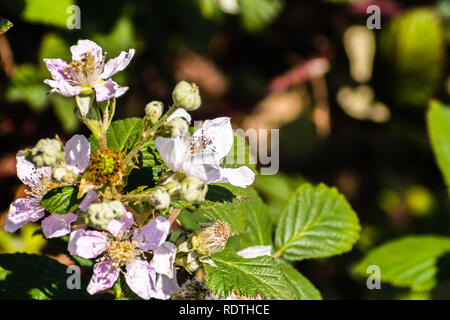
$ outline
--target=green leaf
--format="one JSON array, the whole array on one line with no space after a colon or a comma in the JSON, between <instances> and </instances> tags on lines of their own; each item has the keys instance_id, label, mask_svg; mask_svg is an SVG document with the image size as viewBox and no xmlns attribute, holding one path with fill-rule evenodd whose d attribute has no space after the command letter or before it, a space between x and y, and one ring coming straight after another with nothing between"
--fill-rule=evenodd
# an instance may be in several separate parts
<instances>
[{"instance_id":1,"label":"green leaf","mask_svg":"<svg viewBox=\"0 0 450 320\"><path fill-rule=\"evenodd\" d=\"M241 18L243 26L250 32L254 32L258 31L262 29L274 20L278 15L282 8L282 2L279 0L238 0L239 4L241 13Z\"/></svg>"},{"instance_id":2,"label":"green leaf","mask_svg":"<svg viewBox=\"0 0 450 320\"><path fill-rule=\"evenodd\" d=\"M266 256L261 256L256 258L246 259L239 256L232 249L226 249L221 252L212 255L211 258L217 266L217 268L210 265L205 265L206 277L206 282L209 288L213 293L222 297L226 297L234 291L237 295L244 295L250 297L255 297L259 295L271 299L287 300L293 297L292 291L281 270L272 257Z\"/></svg>"},{"instance_id":3,"label":"green leaf","mask_svg":"<svg viewBox=\"0 0 450 320\"><path fill-rule=\"evenodd\" d=\"M349 251L357 240L359 236L360 226L357 216L343 196L334 188L330 188L323 184L316 186L304 184L293 193L280 219L275 238L275 245L277 249L277 254L288 260L298 260L328 257Z\"/></svg>"},{"instance_id":4,"label":"green leaf","mask_svg":"<svg viewBox=\"0 0 450 320\"><path fill-rule=\"evenodd\" d=\"M128 118L124 119L118 120L112 122L110 127L107 133L107 141L108 147L115 149L120 151L126 149L131 149L138 139L143 127L143 123L142 119L138 118Z\"/></svg>"},{"instance_id":5,"label":"green leaf","mask_svg":"<svg viewBox=\"0 0 450 320\"><path fill-rule=\"evenodd\" d=\"M255 173L256 169L256 161L250 152L249 146L246 142L245 138L241 135L234 133L234 142L232 148L222 162L221 166L227 168L236 168L240 167L244 165L252 169Z\"/></svg>"},{"instance_id":6,"label":"green leaf","mask_svg":"<svg viewBox=\"0 0 450 320\"><path fill-rule=\"evenodd\" d=\"M9 30L13 25L10 21L4 18L0 18L0 34L2 34Z\"/></svg>"},{"instance_id":7,"label":"green leaf","mask_svg":"<svg viewBox=\"0 0 450 320\"><path fill-rule=\"evenodd\" d=\"M0 254L0 300L23 299L34 299L38 300L61 299L67 300L70 299L91 299L91 297L86 291L86 287L85 283L81 282L81 289L76 289L70 290L67 286L67 280L73 272L67 273L67 266L47 257L33 254L15 253L17 254Z\"/></svg>"},{"instance_id":8,"label":"green leaf","mask_svg":"<svg viewBox=\"0 0 450 320\"><path fill-rule=\"evenodd\" d=\"M72 0L25 0L25 8L22 14L23 17L26 21L34 23L40 23L47 24L59 27L66 28L67 24L67 20L72 14L67 12L68 7L75 4Z\"/></svg>"},{"instance_id":9,"label":"green leaf","mask_svg":"<svg viewBox=\"0 0 450 320\"><path fill-rule=\"evenodd\" d=\"M427 115L427 122L428 130L434 152L440 169L445 179L449 191L450 193L450 107L444 105L437 101L433 101Z\"/></svg>"},{"instance_id":10,"label":"green leaf","mask_svg":"<svg viewBox=\"0 0 450 320\"><path fill-rule=\"evenodd\" d=\"M299 272L291 265L285 262L279 262L279 265L284 273L287 281L290 285L295 295L295 300L322 300L322 297L320 293L310 281Z\"/></svg>"},{"instance_id":11,"label":"green leaf","mask_svg":"<svg viewBox=\"0 0 450 320\"><path fill-rule=\"evenodd\" d=\"M53 102L54 111L60 122L62 126L67 133L74 133L79 126L79 121L74 111L74 105L73 100L59 95L51 95L49 99Z\"/></svg>"},{"instance_id":12,"label":"green leaf","mask_svg":"<svg viewBox=\"0 0 450 320\"><path fill-rule=\"evenodd\" d=\"M430 235L431 236L410 236L389 242L373 250L361 261L353 268L354 272L358 273L368 278L367 268L372 265L376 265L380 268L381 276L381 280L401 287L408 287L418 291L431 289L437 284L439 271L439 259L446 253L450 251L450 238Z\"/></svg>"},{"instance_id":13,"label":"green leaf","mask_svg":"<svg viewBox=\"0 0 450 320\"><path fill-rule=\"evenodd\" d=\"M66 214L72 212L77 209L83 198L77 199L78 188L73 186L67 186L63 187L59 187L51 190L45 195L41 201L41 206L45 208L48 212L58 214Z\"/></svg>"}]
</instances>

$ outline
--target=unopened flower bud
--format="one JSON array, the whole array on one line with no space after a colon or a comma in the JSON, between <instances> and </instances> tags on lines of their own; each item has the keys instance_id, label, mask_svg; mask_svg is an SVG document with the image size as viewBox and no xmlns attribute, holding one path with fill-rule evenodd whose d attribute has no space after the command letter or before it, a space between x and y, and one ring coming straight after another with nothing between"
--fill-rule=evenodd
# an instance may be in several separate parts
<instances>
[{"instance_id":1,"label":"unopened flower bud","mask_svg":"<svg viewBox=\"0 0 450 320\"><path fill-rule=\"evenodd\" d=\"M208 223L203 223L192 238L192 243L194 248L202 255L207 255L209 256L215 253L219 252L223 250L229 237L231 236L231 232L229 224L220 220L216 220Z\"/></svg>"},{"instance_id":2,"label":"unopened flower bud","mask_svg":"<svg viewBox=\"0 0 450 320\"><path fill-rule=\"evenodd\" d=\"M181 286L180 291L176 294L175 299L184 300L205 300L212 295L210 291L207 287L205 283L197 279L193 278L188 280Z\"/></svg>"},{"instance_id":3,"label":"unopened flower bud","mask_svg":"<svg viewBox=\"0 0 450 320\"><path fill-rule=\"evenodd\" d=\"M187 121L184 119L179 117L165 123L162 127L160 133L161 136L166 137L184 137L187 133L189 129L189 125Z\"/></svg>"},{"instance_id":4,"label":"unopened flower bud","mask_svg":"<svg viewBox=\"0 0 450 320\"><path fill-rule=\"evenodd\" d=\"M150 202L155 209L159 210L163 210L168 208L170 204L170 197L169 193L160 188L154 190L151 194Z\"/></svg>"},{"instance_id":5,"label":"unopened flower bud","mask_svg":"<svg viewBox=\"0 0 450 320\"><path fill-rule=\"evenodd\" d=\"M150 101L145 107L145 113L148 118L152 124L156 123L162 115L164 107L163 103L159 101Z\"/></svg>"},{"instance_id":6,"label":"unopened flower bud","mask_svg":"<svg viewBox=\"0 0 450 320\"><path fill-rule=\"evenodd\" d=\"M39 167L42 166L54 166L64 161L64 151L61 142L56 139L41 139L31 151L31 159L34 164Z\"/></svg>"},{"instance_id":7,"label":"unopened flower bud","mask_svg":"<svg viewBox=\"0 0 450 320\"><path fill-rule=\"evenodd\" d=\"M182 181L180 191L180 195L182 199L191 202L199 202L204 200L208 189L207 184L198 178L194 176L189 176Z\"/></svg>"},{"instance_id":8,"label":"unopened flower bud","mask_svg":"<svg viewBox=\"0 0 450 320\"><path fill-rule=\"evenodd\" d=\"M120 201L111 201L105 202L92 204L88 207L87 214L88 224L93 227L98 229L105 230L109 223L113 219L120 219L123 215L125 213L125 209L123 205Z\"/></svg>"},{"instance_id":9,"label":"unopened flower bud","mask_svg":"<svg viewBox=\"0 0 450 320\"><path fill-rule=\"evenodd\" d=\"M200 106L201 102L198 86L194 83L191 84L185 81L180 81L175 87L172 94L173 101L175 106L183 108L189 111L197 110Z\"/></svg>"},{"instance_id":10,"label":"unopened flower bud","mask_svg":"<svg viewBox=\"0 0 450 320\"><path fill-rule=\"evenodd\" d=\"M52 170L52 176L55 181L59 182L63 182L68 174L69 173L67 169L63 167L57 167Z\"/></svg>"}]
</instances>

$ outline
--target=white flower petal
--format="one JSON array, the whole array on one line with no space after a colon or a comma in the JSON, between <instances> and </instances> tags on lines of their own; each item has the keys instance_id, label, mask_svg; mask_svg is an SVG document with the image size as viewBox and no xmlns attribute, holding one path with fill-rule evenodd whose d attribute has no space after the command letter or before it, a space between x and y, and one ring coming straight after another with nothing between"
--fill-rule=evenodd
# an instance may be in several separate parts
<instances>
[{"instance_id":1,"label":"white flower petal","mask_svg":"<svg viewBox=\"0 0 450 320\"><path fill-rule=\"evenodd\" d=\"M70 50L72 54L72 60L82 60L85 58L85 54L88 52L92 54L97 64L101 63L103 59L102 48L94 42L90 40L79 40L76 45L70 46Z\"/></svg>"},{"instance_id":2,"label":"white flower petal","mask_svg":"<svg viewBox=\"0 0 450 320\"><path fill-rule=\"evenodd\" d=\"M182 108L178 108L167 118L167 122L168 122L176 118L181 117L179 118L183 118L186 120L190 123L192 119L190 115L186 110Z\"/></svg>"},{"instance_id":3,"label":"white flower petal","mask_svg":"<svg viewBox=\"0 0 450 320\"><path fill-rule=\"evenodd\" d=\"M184 140L179 138L166 138L158 137L155 141L155 146L157 150L160 154L162 159L172 171L180 171L182 168L186 151L186 145Z\"/></svg>"},{"instance_id":4,"label":"white flower petal","mask_svg":"<svg viewBox=\"0 0 450 320\"><path fill-rule=\"evenodd\" d=\"M204 137L213 140L211 144L207 145L204 151L211 151L217 154L218 159L223 159L230 151L233 145L234 139L233 129L232 128L229 117L221 117L211 120L207 120L203 123L202 127L195 131L191 138L191 139L196 140L201 139Z\"/></svg>"},{"instance_id":5,"label":"white flower petal","mask_svg":"<svg viewBox=\"0 0 450 320\"><path fill-rule=\"evenodd\" d=\"M220 178L213 182L217 183L228 183L238 187L245 188L253 183L255 179L255 173L249 168L245 166L242 166L238 168L221 168L220 173Z\"/></svg>"},{"instance_id":6,"label":"white flower petal","mask_svg":"<svg viewBox=\"0 0 450 320\"><path fill-rule=\"evenodd\" d=\"M65 160L67 169L79 175L84 172L87 167L89 163L90 158L91 148L89 141L82 135L77 134L67 141L65 148Z\"/></svg>"},{"instance_id":7,"label":"white flower petal","mask_svg":"<svg viewBox=\"0 0 450 320\"><path fill-rule=\"evenodd\" d=\"M196 153L189 156L185 158L183 165L183 169L184 173L188 176L194 176L198 178L206 183L210 183L214 182L220 178L220 172L221 168L218 160L215 153L208 152L206 153Z\"/></svg>"},{"instance_id":8,"label":"white flower petal","mask_svg":"<svg viewBox=\"0 0 450 320\"><path fill-rule=\"evenodd\" d=\"M139 243L139 247L144 250L155 250L164 243L166 239L169 232L170 227L170 223L168 219L162 216L158 216L141 228L135 230L133 236L133 240Z\"/></svg>"},{"instance_id":9,"label":"white flower petal","mask_svg":"<svg viewBox=\"0 0 450 320\"><path fill-rule=\"evenodd\" d=\"M134 221L134 219L132 213L131 213L126 210L121 219L112 219L109 223L106 229L109 232L115 236L116 236L121 232L119 231L124 231L129 230L129 228L133 225Z\"/></svg>"},{"instance_id":10,"label":"white flower petal","mask_svg":"<svg viewBox=\"0 0 450 320\"><path fill-rule=\"evenodd\" d=\"M157 273L166 275L169 278L173 278L174 272L174 262L177 248L174 244L169 242L166 242L154 250L153 254L154 254L150 264L155 270Z\"/></svg>"},{"instance_id":11,"label":"white flower petal","mask_svg":"<svg viewBox=\"0 0 450 320\"><path fill-rule=\"evenodd\" d=\"M78 208L83 211L87 211L88 208L90 204L98 198L98 195L96 191L90 190L89 192L88 190L84 198L80 204L79 204Z\"/></svg>"},{"instance_id":12,"label":"white flower petal","mask_svg":"<svg viewBox=\"0 0 450 320\"><path fill-rule=\"evenodd\" d=\"M104 260L95 264L93 270L93 275L87 288L87 291L92 295L98 292L112 287L118 278L121 271L117 268L114 268L108 260Z\"/></svg>"},{"instance_id":13,"label":"white flower petal","mask_svg":"<svg viewBox=\"0 0 450 320\"><path fill-rule=\"evenodd\" d=\"M33 198L19 198L11 204L10 209L6 217L6 220L4 230L8 232L14 232L24 225L29 222L34 222L42 218L45 214L45 210L40 205L40 200Z\"/></svg>"},{"instance_id":14,"label":"white flower petal","mask_svg":"<svg viewBox=\"0 0 450 320\"><path fill-rule=\"evenodd\" d=\"M22 182L26 185L30 187L38 187L42 182L43 178L51 178L52 171L52 167L37 167L31 162L27 160L22 152L18 152L16 158L16 163L17 175Z\"/></svg>"},{"instance_id":15,"label":"white flower petal","mask_svg":"<svg viewBox=\"0 0 450 320\"><path fill-rule=\"evenodd\" d=\"M166 276L162 274L157 274L156 277L156 293L154 297L158 299L162 299L164 300L168 299L174 294L178 292L179 292L180 288L177 282L176 272L174 269L174 275L171 279Z\"/></svg>"},{"instance_id":16,"label":"white flower petal","mask_svg":"<svg viewBox=\"0 0 450 320\"><path fill-rule=\"evenodd\" d=\"M117 73L125 69L128 65L133 57L135 53L135 49L130 49L128 52L122 51L121 52L117 57L109 60L105 65L102 74L100 74L100 78L105 79L105 80L110 78Z\"/></svg>"},{"instance_id":17,"label":"white flower petal","mask_svg":"<svg viewBox=\"0 0 450 320\"><path fill-rule=\"evenodd\" d=\"M73 86L68 82L65 80L56 80L58 81L52 80L47 79L43 82L50 86L59 94L66 97L70 97L78 95L81 91L81 87L79 86Z\"/></svg>"},{"instance_id":18,"label":"white flower petal","mask_svg":"<svg viewBox=\"0 0 450 320\"><path fill-rule=\"evenodd\" d=\"M156 273L154 269L150 266L148 262L143 260L135 259L131 263L127 265L125 278L127 283L130 288L135 293L142 298L147 300L155 296L156 292L155 284L156 280Z\"/></svg>"},{"instance_id":19,"label":"white flower petal","mask_svg":"<svg viewBox=\"0 0 450 320\"><path fill-rule=\"evenodd\" d=\"M106 248L107 238L101 232L97 231L87 231L83 229L78 229L71 233L69 242L68 246L68 250L71 255L76 255L88 259L94 258L100 255Z\"/></svg>"},{"instance_id":20,"label":"white flower petal","mask_svg":"<svg viewBox=\"0 0 450 320\"><path fill-rule=\"evenodd\" d=\"M44 219L43 219L41 224L42 226L42 230L46 238L51 238L60 237L70 233L71 231L71 223L77 220L77 215L72 213L61 215L63 214L52 214Z\"/></svg>"}]
</instances>

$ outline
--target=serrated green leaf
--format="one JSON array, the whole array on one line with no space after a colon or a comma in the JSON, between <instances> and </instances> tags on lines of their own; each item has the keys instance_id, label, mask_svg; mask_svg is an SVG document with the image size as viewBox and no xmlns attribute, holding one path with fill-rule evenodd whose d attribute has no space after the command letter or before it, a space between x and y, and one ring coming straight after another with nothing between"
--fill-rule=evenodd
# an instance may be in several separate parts
<instances>
[{"instance_id":1,"label":"serrated green leaf","mask_svg":"<svg viewBox=\"0 0 450 320\"><path fill-rule=\"evenodd\" d=\"M248 297L256 297L259 295L271 299L283 300L292 299L293 293L281 270L272 257L266 256L261 256L256 258L246 259L239 256L232 249L226 249L221 252L212 255L211 258L218 267L207 265L205 266L206 276L206 282L210 290L215 294L221 297L226 297L233 292L239 295L244 295Z\"/></svg>"},{"instance_id":2,"label":"serrated green leaf","mask_svg":"<svg viewBox=\"0 0 450 320\"><path fill-rule=\"evenodd\" d=\"M450 107L444 105L437 101L433 101L430 108L427 113L427 126L433 149L440 169L445 179L449 191L450 193Z\"/></svg>"},{"instance_id":3,"label":"serrated green leaf","mask_svg":"<svg viewBox=\"0 0 450 320\"><path fill-rule=\"evenodd\" d=\"M83 198L77 199L78 188L73 186L67 186L63 187L59 187L51 190L42 198L40 205L45 208L48 212L58 214L66 214L72 212L77 209Z\"/></svg>"},{"instance_id":4,"label":"serrated green leaf","mask_svg":"<svg viewBox=\"0 0 450 320\"><path fill-rule=\"evenodd\" d=\"M358 217L343 196L334 188L330 188L323 184L315 186L304 184L297 189L291 196L286 208L283 213L276 231L275 242L277 254L290 261L328 257L349 251L357 240L359 236L360 227Z\"/></svg>"},{"instance_id":5,"label":"serrated green leaf","mask_svg":"<svg viewBox=\"0 0 450 320\"><path fill-rule=\"evenodd\" d=\"M90 299L91 297L86 291L86 287L85 283L81 282L81 289L76 289L70 290L67 286L67 280L70 275L67 271L67 266L63 265L56 261L47 257L31 254L18 253L14 254L0 254L0 300L21 299L35 299L39 300L58 299Z\"/></svg>"},{"instance_id":6,"label":"serrated green leaf","mask_svg":"<svg viewBox=\"0 0 450 320\"><path fill-rule=\"evenodd\" d=\"M436 286L439 269L439 260L445 253L450 252L450 238L430 235L431 236L410 236L389 242L373 250L361 261L354 267L353 271L367 277L371 274L367 273L367 268L372 265L380 267L381 281L387 282L396 286L409 287L416 291L429 290Z\"/></svg>"},{"instance_id":7,"label":"serrated green leaf","mask_svg":"<svg viewBox=\"0 0 450 320\"><path fill-rule=\"evenodd\" d=\"M136 142L139 137L143 127L143 123L142 119L138 118L127 118L125 119L117 120L112 122L110 127L107 133L107 141L108 147L118 150L131 149Z\"/></svg>"},{"instance_id":8,"label":"serrated green leaf","mask_svg":"<svg viewBox=\"0 0 450 320\"><path fill-rule=\"evenodd\" d=\"M0 34L2 34L9 30L13 25L10 21L4 18L0 18Z\"/></svg>"},{"instance_id":9,"label":"serrated green leaf","mask_svg":"<svg viewBox=\"0 0 450 320\"><path fill-rule=\"evenodd\" d=\"M283 272L295 295L295 300L322 300L322 297L320 293L310 281L291 265L289 263L281 261L279 264Z\"/></svg>"}]
</instances>

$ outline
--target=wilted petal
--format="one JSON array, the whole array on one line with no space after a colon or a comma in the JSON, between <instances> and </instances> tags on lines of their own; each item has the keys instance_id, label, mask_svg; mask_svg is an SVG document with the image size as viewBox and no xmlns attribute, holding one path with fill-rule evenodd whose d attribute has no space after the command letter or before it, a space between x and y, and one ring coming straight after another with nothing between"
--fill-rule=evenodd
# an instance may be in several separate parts
<instances>
[{"instance_id":1,"label":"wilted petal","mask_svg":"<svg viewBox=\"0 0 450 320\"><path fill-rule=\"evenodd\" d=\"M156 283L156 293L154 297L158 299L162 299L164 300L168 299L174 294L178 293L180 289L179 284L178 286L176 275L176 270L174 275L171 279L166 276L161 274L157 274Z\"/></svg>"},{"instance_id":2,"label":"wilted petal","mask_svg":"<svg viewBox=\"0 0 450 320\"><path fill-rule=\"evenodd\" d=\"M103 59L102 48L94 42L90 40L79 40L76 45L70 46L70 50L72 54L72 60L83 60L85 57L85 53L90 52L92 54L95 59L96 63L101 63Z\"/></svg>"},{"instance_id":3,"label":"wilted petal","mask_svg":"<svg viewBox=\"0 0 450 320\"><path fill-rule=\"evenodd\" d=\"M69 242L68 249L71 255L76 255L88 259L94 258L98 256L106 249L107 237L100 232L96 231L87 231L83 229L78 229L71 233Z\"/></svg>"},{"instance_id":4,"label":"wilted petal","mask_svg":"<svg viewBox=\"0 0 450 320\"><path fill-rule=\"evenodd\" d=\"M22 182L26 185L30 187L35 187L39 186L44 178L50 178L52 173L52 167L37 167L31 162L27 160L22 152L18 152L16 158L16 163L17 175Z\"/></svg>"},{"instance_id":5,"label":"wilted petal","mask_svg":"<svg viewBox=\"0 0 450 320\"><path fill-rule=\"evenodd\" d=\"M245 258L253 258L266 255L271 256L271 247L270 245L268 246L254 246L246 248L237 252L237 254Z\"/></svg>"},{"instance_id":6,"label":"wilted petal","mask_svg":"<svg viewBox=\"0 0 450 320\"><path fill-rule=\"evenodd\" d=\"M10 209L6 217L6 221L5 225L4 230L8 232L14 232L24 225L29 222L34 222L42 218L45 214L45 210L40 205L40 200L33 198L19 198L11 204Z\"/></svg>"},{"instance_id":7,"label":"wilted petal","mask_svg":"<svg viewBox=\"0 0 450 320\"><path fill-rule=\"evenodd\" d=\"M225 157L229 152L233 146L234 138L233 130L230 122L230 118L226 117L222 117L211 120L205 120L201 128L195 131L191 138L194 141L203 137L207 139L211 139L212 143L205 146L205 152L210 151L216 153L218 158L221 159Z\"/></svg>"},{"instance_id":8,"label":"wilted petal","mask_svg":"<svg viewBox=\"0 0 450 320\"><path fill-rule=\"evenodd\" d=\"M87 192L84 198L80 204L79 204L78 208L83 211L87 211L88 208L91 203L98 198L98 196L97 192L91 190Z\"/></svg>"},{"instance_id":9,"label":"wilted petal","mask_svg":"<svg viewBox=\"0 0 450 320\"><path fill-rule=\"evenodd\" d=\"M82 135L77 134L67 141L65 148L65 160L67 168L71 171L77 174L81 174L87 167L89 163L90 158L91 148L89 141Z\"/></svg>"},{"instance_id":10,"label":"wilted petal","mask_svg":"<svg viewBox=\"0 0 450 320\"><path fill-rule=\"evenodd\" d=\"M183 165L183 170L187 176L194 176L198 178L207 183L211 183L216 181L216 180L220 179L220 172L221 168L218 160L215 154L211 152L205 153L196 153L185 158Z\"/></svg>"},{"instance_id":11,"label":"wilted petal","mask_svg":"<svg viewBox=\"0 0 450 320\"><path fill-rule=\"evenodd\" d=\"M71 71L70 70L68 65L64 60L60 59L43 59L45 63L47 68L51 74L52 78L57 81L60 80L67 80L70 78L70 74L67 73Z\"/></svg>"},{"instance_id":12,"label":"wilted petal","mask_svg":"<svg viewBox=\"0 0 450 320\"><path fill-rule=\"evenodd\" d=\"M127 211L126 210L121 219L112 219L109 223L106 229L108 231L115 236L116 236L121 232L119 231L124 231L129 230L129 228L133 225L134 221L134 219L132 213L131 213Z\"/></svg>"},{"instance_id":13,"label":"wilted petal","mask_svg":"<svg viewBox=\"0 0 450 320\"><path fill-rule=\"evenodd\" d=\"M87 291L92 295L98 292L112 287L118 278L120 273L119 269L112 266L109 260L105 260L95 264L93 270L93 275L87 288Z\"/></svg>"},{"instance_id":14,"label":"wilted petal","mask_svg":"<svg viewBox=\"0 0 450 320\"><path fill-rule=\"evenodd\" d=\"M120 87L117 83L112 80L107 80L107 81L100 83L95 84L94 87L96 94L96 98L97 102L105 101L113 98L117 98L124 94L128 89L128 87Z\"/></svg>"},{"instance_id":15,"label":"wilted petal","mask_svg":"<svg viewBox=\"0 0 450 320\"><path fill-rule=\"evenodd\" d=\"M166 138L158 137L155 141L155 146L157 150L160 154L162 159L171 170L175 171L180 171L182 168L186 151L186 145L184 140L179 138Z\"/></svg>"},{"instance_id":16,"label":"wilted petal","mask_svg":"<svg viewBox=\"0 0 450 320\"><path fill-rule=\"evenodd\" d=\"M182 108L178 108L167 118L167 122L179 117L182 118L183 118L189 122L190 123L192 119L190 115L186 110Z\"/></svg>"},{"instance_id":17,"label":"wilted petal","mask_svg":"<svg viewBox=\"0 0 450 320\"><path fill-rule=\"evenodd\" d=\"M79 86L73 86L70 84L65 80L56 80L58 81L52 80L47 79L43 82L50 86L59 94L66 97L70 97L78 95L81 91L81 87Z\"/></svg>"},{"instance_id":18,"label":"wilted petal","mask_svg":"<svg viewBox=\"0 0 450 320\"><path fill-rule=\"evenodd\" d=\"M127 265L125 278L128 285L132 291L142 298L147 300L153 297L156 293L155 285L156 279L156 273L154 269L150 266L148 262L143 260L136 259Z\"/></svg>"},{"instance_id":19,"label":"wilted petal","mask_svg":"<svg viewBox=\"0 0 450 320\"><path fill-rule=\"evenodd\" d=\"M170 223L168 219L162 216L158 216L141 228L134 231L133 240L139 243L140 245L139 247L144 250L154 250L163 244L165 241L169 232L170 227Z\"/></svg>"},{"instance_id":20,"label":"wilted petal","mask_svg":"<svg viewBox=\"0 0 450 320\"><path fill-rule=\"evenodd\" d=\"M158 274L163 274L170 278L173 278L174 273L174 262L177 248L174 244L169 242L166 242L154 250L152 260L150 264L155 270Z\"/></svg>"},{"instance_id":21,"label":"wilted petal","mask_svg":"<svg viewBox=\"0 0 450 320\"><path fill-rule=\"evenodd\" d=\"M213 182L220 183L228 183L239 187L244 188L250 185L254 182L255 178L255 173L251 169L246 166L242 166L238 168L221 168L220 173L220 178Z\"/></svg>"},{"instance_id":22,"label":"wilted petal","mask_svg":"<svg viewBox=\"0 0 450 320\"><path fill-rule=\"evenodd\" d=\"M63 214L52 214L44 219L43 219L41 224L42 226L42 230L46 238L51 238L60 237L70 233L71 229L71 223L77 220L77 215L72 213L61 215Z\"/></svg>"},{"instance_id":23,"label":"wilted petal","mask_svg":"<svg viewBox=\"0 0 450 320\"><path fill-rule=\"evenodd\" d=\"M105 80L110 78L117 73L125 69L128 65L133 57L135 53L135 49L131 49L127 52L123 51L115 58L109 60L105 65L102 73L99 78L105 79Z\"/></svg>"}]
</instances>

